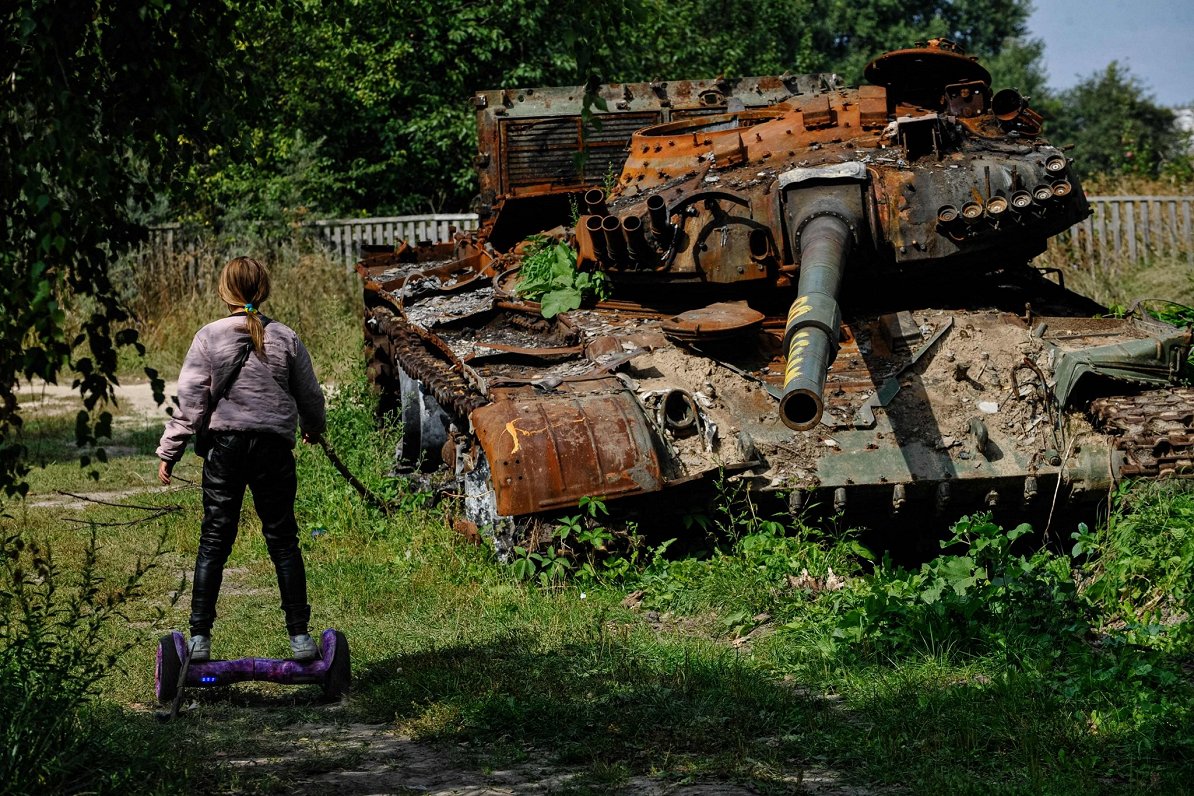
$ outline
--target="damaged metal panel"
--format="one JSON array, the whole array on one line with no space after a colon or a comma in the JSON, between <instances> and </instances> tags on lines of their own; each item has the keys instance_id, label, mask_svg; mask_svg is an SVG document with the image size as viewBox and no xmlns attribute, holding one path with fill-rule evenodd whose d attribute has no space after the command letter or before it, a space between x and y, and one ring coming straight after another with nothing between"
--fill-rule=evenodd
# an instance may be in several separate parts
<instances>
[{"instance_id":1,"label":"damaged metal panel","mask_svg":"<svg viewBox=\"0 0 1194 796\"><path fill-rule=\"evenodd\" d=\"M841 84L837 75L825 74L705 80L660 81L602 85L596 89L608 110L593 109L597 125L581 126L584 87L502 89L480 92L472 98L477 115L478 151L476 162L480 179L481 216L484 220L501 197L525 195L555 189L577 189L601 183L610 172L620 172L627 155L632 132L651 125L724 112L731 102L747 108L765 107L804 94L812 94Z\"/></svg>"},{"instance_id":2,"label":"damaged metal panel","mask_svg":"<svg viewBox=\"0 0 1194 796\"><path fill-rule=\"evenodd\" d=\"M605 390L554 395L536 395L534 391L506 393L501 400L474 411L469 417L489 462L499 513L506 515L521 515L575 505L584 496L614 498L659 490L663 484L661 464L648 422L637 400L615 378L599 385Z\"/></svg>"}]
</instances>

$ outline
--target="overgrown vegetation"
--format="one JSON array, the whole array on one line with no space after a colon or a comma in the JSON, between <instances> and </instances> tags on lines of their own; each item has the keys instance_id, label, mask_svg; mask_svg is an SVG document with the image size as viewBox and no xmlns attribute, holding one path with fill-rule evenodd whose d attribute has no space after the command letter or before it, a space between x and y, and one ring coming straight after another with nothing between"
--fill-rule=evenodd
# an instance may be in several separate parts
<instances>
[{"instance_id":1,"label":"overgrown vegetation","mask_svg":"<svg viewBox=\"0 0 1194 796\"><path fill-rule=\"evenodd\" d=\"M552 318L561 312L578 309L585 301L606 299L610 292L608 277L600 269L584 270L578 268L576 251L565 242L555 241L543 236L534 236L528 242L520 267L520 278L516 288L520 296L540 303L543 318Z\"/></svg>"},{"instance_id":2,"label":"overgrown vegetation","mask_svg":"<svg viewBox=\"0 0 1194 796\"><path fill-rule=\"evenodd\" d=\"M639 776L676 780L729 780L782 791L802 770L830 769L854 783L885 783L934 792L1133 792L1179 790L1194 772L1189 613L1194 497L1188 486L1125 486L1105 527L1065 529L1065 545L1047 548L1023 528L1006 531L979 515L960 520L940 556L910 570L873 556L853 535L767 514L724 481L721 500L689 516L685 539L671 545L651 528L611 530L605 505L592 499L560 518L551 542L503 564L449 531L414 485L387 476L394 431L375 427L370 393L359 373L339 384L330 407L330 439L371 488L403 501L405 511L389 519L364 506L313 447L299 446L299 519L317 625L340 627L352 642L357 693L332 715L316 703L317 692L254 684L201 693L182 721L156 730L176 767L162 775L147 771L158 746L96 766L96 776L117 784L131 771L143 772L145 789L282 790L318 771L360 765L359 754L293 752L313 722L375 721L430 745L454 765L508 769L528 762L569 771L576 792L608 792ZM144 705L151 694L153 645L161 632L185 624L185 605L171 600L196 551L199 494L184 490L138 496L136 503L178 503L183 510L129 528L98 529L97 575L116 585L122 569L111 562L151 551L160 536L171 549L123 606L130 621L111 628L99 650L124 650L119 663L128 676L98 682L98 699L76 715L104 717L102 739L148 731ZM274 597L273 569L250 511L229 564L214 640L217 656L284 655L286 641ZM90 554L62 521L79 509L22 506L5 527L26 526L29 539L52 539L62 571L80 568ZM105 489L143 488L154 469L152 436L118 416L114 433L132 452L103 466ZM43 502L58 489L78 490L79 470L67 456L33 473L32 492ZM281 761L253 768L213 764L216 753ZM119 508L96 505L84 515L100 523L136 519ZM197 466L188 459L175 474L197 481ZM72 742L97 750L81 723Z\"/></svg>"},{"instance_id":3,"label":"overgrown vegetation","mask_svg":"<svg viewBox=\"0 0 1194 796\"><path fill-rule=\"evenodd\" d=\"M117 623L127 621L129 608L143 599L144 578L160 556L160 548L134 564L124 577L105 576L100 562L96 530L93 526L79 558L64 570L45 541L8 528L0 536L0 700L0 793L128 792L150 775L159 776L160 766L174 774L174 766L154 758L168 751L117 706L93 704L93 698L104 680L118 675L122 659L133 645L132 639L110 642Z\"/></svg>"},{"instance_id":4,"label":"overgrown vegetation","mask_svg":"<svg viewBox=\"0 0 1194 796\"><path fill-rule=\"evenodd\" d=\"M669 543L647 550L636 564L639 551L604 557L604 569L618 577L594 578L574 566L594 554L574 547L583 532L598 542L589 549L605 551L612 536L602 531L596 509L563 518L546 550L526 552L513 566L515 574L551 587L571 568L588 588L619 585L656 612L693 617L715 613L714 631L754 644L753 657L764 669L840 695L870 732L854 761L879 780L935 792L976 789L979 782L1000 782L1008 792L1077 792L1177 786L1191 775L1194 762L1194 682L1190 674L1194 651L1190 620L1194 576L1194 494L1188 486L1149 484L1119 489L1108 521L1096 530L1077 525L1067 545L1047 547L1027 524L1006 531L984 514L961 518L941 545L943 553L914 570L878 561L850 535L829 537L802 523L760 516L751 502L729 492L698 524L710 530L711 549L677 559L663 554ZM830 746L850 734L837 731Z\"/></svg>"}]
</instances>

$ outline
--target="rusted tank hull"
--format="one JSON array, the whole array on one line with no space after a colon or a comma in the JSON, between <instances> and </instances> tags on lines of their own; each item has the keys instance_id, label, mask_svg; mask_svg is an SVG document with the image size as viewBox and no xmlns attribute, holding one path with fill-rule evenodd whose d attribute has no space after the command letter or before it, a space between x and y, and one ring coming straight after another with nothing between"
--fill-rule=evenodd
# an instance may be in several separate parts
<instances>
[{"instance_id":1,"label":"rusted tank hull","mask_svg":"<svg viewBox=\"0 0 1194 796\"><path fill-rule=\"evenodd\" d=\"M688 510L692 484L723 478L784 499L792 510L845 514L865 522L898 516L940 525L973 510L1048 516L1074 503L1097 503L1123 477L1190 477L1194 411L1183 388L1190 333L1143 317L1104 318L1105 309L1052 282L1029 265L1049 239L1090 213L1064 154L1040 137L1040 119L1013 90L992 94L987 72L945 41L880 56L867 71L876 85L844 90L832 75L598 86L609 108L598 128L586 129L580 89L507 89L477 94L482 228L443 245L370 250L358 267L365 289L369 374L403 425L400 464L445 473L469 525L508 546L520 519L573 509L584 496ZM541 234L574 248L579 270L602 271L614 295L548 319L517 293L525 238Z\"/></svg>"},{"instance_id":2,"label":"rusted tank hull","mask_svg":"<svg viewBox=\"0 0 1194 796\"><path fill-rule=\"evenodd\" d=\"M1185 332L1136 320L1091 318L1093 304L1023 267L968 280L968 301L948 301L951 285L878 297L847 294L840 351L825 377L823 420L810 432L793 431L780 420L786 319L781 304L759 302L763 322L730 337L693 343L667 336L678 308L664 301L622 300L580 310L543 335L536 307L495 291L489 279L471 280L476 289L462 293L427 292L414 302L378 288L370 320L375 349L394 352L396 362L450 415L448 455L438 458L463 485L483 458L486 496L462 486L476 505L466 512L472 525L491 530L505 520L575 507L581 497L623 498L668 492L727 474L756 490L780 494L793 509L840 513L865 522L901 514L944 522L976 510L1043 515L1103 499L1121 477L1191 475L1192 413L1180 411L1190 393L1163 388L1175 372L1156 375L1157 405L1168 400L1167 425L1147 428L1148 400L1122 412L1107 404L1056 406L1057 369L1067 354L1114 338L1140 341L1163 351L1164 367L1189 344ZM395 266L385 256L360 266L369 286L383 285ZM424 301L438 305L433 315L415 312ZM459 260L463 273L476 269L476 260ZM1014 309L1033 305L1031 317Z\"/></svg>"}]
</instances>

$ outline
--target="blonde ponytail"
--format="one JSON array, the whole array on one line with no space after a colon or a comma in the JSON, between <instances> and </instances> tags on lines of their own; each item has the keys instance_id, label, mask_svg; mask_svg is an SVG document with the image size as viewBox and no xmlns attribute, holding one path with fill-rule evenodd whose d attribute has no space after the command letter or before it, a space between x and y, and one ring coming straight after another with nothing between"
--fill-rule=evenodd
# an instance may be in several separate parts
<instances>
[{"instance_id":1,"label":"blonde ponytail","mask_svg":"<svg viewBox=\"0 0 1194 796\"><path fill-rule=\"evenodd\" d=\"M258 357L264 358L264 326L259 316L260 306L268 298L270 291L270 276L264 265L251 257L238 257L229 261L221 271L218 287L218 292L222 300L233 310L243 310L246 316L244 328L249 334Z\"/></svg>"}]
</instances>

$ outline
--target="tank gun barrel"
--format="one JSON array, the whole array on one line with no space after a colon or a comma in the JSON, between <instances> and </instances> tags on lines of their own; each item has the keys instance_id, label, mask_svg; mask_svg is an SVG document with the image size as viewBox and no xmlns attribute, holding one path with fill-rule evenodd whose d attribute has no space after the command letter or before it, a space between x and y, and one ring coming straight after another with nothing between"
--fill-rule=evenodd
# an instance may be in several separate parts
<instances>
[{"instance_id":1,"label":"tank gun barrel","mask_svg":"<svg viewBox=\"0 0 1194 796\"><path fill-rule=\"evenodd\" d=\"M814 428L820 421L824 409L823 392L828 370L836 355L839 340L841 316L837 298L852 239L851 231L846 221L837 215L817 215L806 223L800 233L800 273L797 298L790 308L784 336L784 348L786 356L785 381L780 404L781 421L793 430L802 431Z\"/></svg>"}]
</instances>

